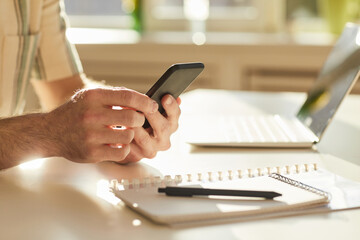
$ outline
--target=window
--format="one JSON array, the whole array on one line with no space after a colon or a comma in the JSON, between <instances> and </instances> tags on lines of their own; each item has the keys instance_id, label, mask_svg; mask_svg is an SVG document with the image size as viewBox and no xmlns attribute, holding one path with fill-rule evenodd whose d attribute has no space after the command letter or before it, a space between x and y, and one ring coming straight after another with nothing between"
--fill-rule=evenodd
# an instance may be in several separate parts
<instances>
[{"instance_id":1,"label":"window","mask_svg":"<svg viewBox=\"0 0 360 240\"><path fill-rule=\"evenodd\" d=\"M130 29L134 24L134 19L126 10L130 3L141 2L140 8L143 27L148 31L187 31L191 30L191 22L188 11L190 8L190 14L203 14L204 19L203 22L206 31L219 32L229 31L230 32L248 31L255 32L273 32L280 31L288 27L288 23L293 24L297 19L301 19L300 23L309 22L313 22L309 26L313 28L315 25L313 19L318 17L316 1L310 0L85 0L64 0L67 13L70 19L71 26L77 27L115 28ZM194 4L205 6L206 9L200 7L200 11L193 8Z\"/></svg>"},{"instance_id":2,"label":"window","mask_svg":"<svg viewBox=\"0 0 360 240\"><path fill-rule=\"evenodd\" d=\"M131 24L131 19L125 11L122 4L122 0L81 0L64 0L65 5L65 9L68 16L72 27L83 27L106 28L130 28Z\"/></svg>"},{"instance_id":3,"label":"window","mask_svg":"<svg viewBox=\"0 0 360 240\"><path fill-rule=\"evenodd\" d=\"M177 0L152 0L150 1L146 1L145 7L148 11L145 12L145 20L146 28L151 31L162 30L169 30L182 31L189 30L189 22L186 18L186 2L194 4L199 1L208 3L208 16L206 20L206 27L207 31L275 31L280 29L283 23L285 14L284 9L285 1L281 0L199 0L195 1Z\"/></svg>"}]
</instances>

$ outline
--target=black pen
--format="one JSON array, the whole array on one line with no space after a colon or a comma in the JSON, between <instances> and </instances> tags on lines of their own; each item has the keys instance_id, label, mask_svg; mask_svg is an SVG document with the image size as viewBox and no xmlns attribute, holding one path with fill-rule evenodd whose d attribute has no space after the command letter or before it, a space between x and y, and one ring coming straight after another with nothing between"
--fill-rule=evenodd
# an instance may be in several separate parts
<instances>
[{"instance_id":1,"label":"black pen","mask_svg":"<svg viewBox=\"0 0 360 240\"><path fill-rule=\"evenodd\" d=\"M261 191L243 190L239 190L217 189L201 188L185 187L167 187L163 188L158 188L158 192L161 193L166 193L167 196L178 196L191 197L195 195L202 196L212 195L223 196L231 196L250 197L263 198L268 199L272 199L279 196L282 196L282 194L276 192L270 191Z\"/></svg>"}]
</instances>

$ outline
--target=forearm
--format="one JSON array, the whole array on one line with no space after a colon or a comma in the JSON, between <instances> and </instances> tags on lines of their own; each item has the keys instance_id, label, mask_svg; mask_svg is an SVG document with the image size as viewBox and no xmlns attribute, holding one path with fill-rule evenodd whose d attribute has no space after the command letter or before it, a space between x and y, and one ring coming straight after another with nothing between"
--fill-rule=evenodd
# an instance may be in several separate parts
<instances>
[{"instance_id":1,"label":"forearm","mask_svg":"<svg viewBox=\"0 0 360 240\"><path fill-rule=\"evenodd\" d=\"M27 115L4 119L0 119L0 170L18 165L23 162L36 158L43 157L48 157L58 155L55 145L56 139L52 139L51 128L48 123L47 118L47 114L31 114Z\"/></svg>"},{"instance_id":2,"label":"forearm","mask_svg":"<svg viewBox=\"0 0 360 240\"><path fill-rule=\"evenodd\" d=\"M85 75L75 75L65 78L52 81L48 81L34 80L31 81L36 93L39 98L43 110L48 111L52 110L64 103L78 90L85 86Z\"/></svg>"}]
</instances>

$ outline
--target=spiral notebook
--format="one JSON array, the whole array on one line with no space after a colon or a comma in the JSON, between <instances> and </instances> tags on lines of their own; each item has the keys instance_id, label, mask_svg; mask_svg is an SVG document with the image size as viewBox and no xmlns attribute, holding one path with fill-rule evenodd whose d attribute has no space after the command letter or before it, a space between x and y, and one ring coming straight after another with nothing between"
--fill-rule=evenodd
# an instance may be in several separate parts
<instances>
[{"instance_id":1,"label":"spiral notebook","mask_svg":"<svg viewBox=\"0 0 360 240\"><path fill-rule=\"evenodd\" d=\"M177 224L192 223L204 221L235 220L245 220L253 218L263 218L286 215L293 215L310 208L310 212L322 206L326 209L329 204L331 199L331 194L327 192L304 183L298 180L295 180L289 177L295 175L313 174L319 171L315 165L311 168L307 163L306 166L285 167L284 175L278 173L282 173L281 168L269 169L262 171L261 169L253 170L249 169L244 171L240 170L235 171L207 173L189 174L182 176L181 175L150 178L139 180L134 178L131 182L127 180L122 180L119 184L115 179L111 183L111 188L116 197L120 199L129 207L140 214L159 224L165 224L172 225ZM158 193L158 188L166 186L178 186L210 188L251 190L266 191L273 191L283 194L271 200L242 198L234 197L217 197L213 196L203 197L176 197L168 196ZM283 176L286 174L290 176Z\"/></svg>"}]
</instances>

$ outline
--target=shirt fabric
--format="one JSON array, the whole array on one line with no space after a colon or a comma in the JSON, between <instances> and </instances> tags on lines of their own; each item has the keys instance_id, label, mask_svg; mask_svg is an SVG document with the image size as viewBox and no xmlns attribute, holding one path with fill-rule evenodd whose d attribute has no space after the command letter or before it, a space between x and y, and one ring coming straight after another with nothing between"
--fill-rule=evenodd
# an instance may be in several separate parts
<instances>
[{"instance_id":1,"label":"shirt fabric","mask_svg":"<svg viewBox=\"0 0 360 240\"><path fill-rule=\"evenodd\" d=\"M62 0L0 0L0 117L4 117L22 113L25 103L25 94L31 77L41 81L52 81L72 76L82 72L81 64L75 48L69 43L66 37L66 17L64 11Z\"/></svg>"}]
</instances>

